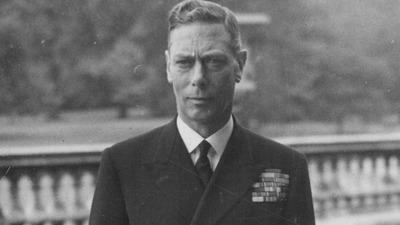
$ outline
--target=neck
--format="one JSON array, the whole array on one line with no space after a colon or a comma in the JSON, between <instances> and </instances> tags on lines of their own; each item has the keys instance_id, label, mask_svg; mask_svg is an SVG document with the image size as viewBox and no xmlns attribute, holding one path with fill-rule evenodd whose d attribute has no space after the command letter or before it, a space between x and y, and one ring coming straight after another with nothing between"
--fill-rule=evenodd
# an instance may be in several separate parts
<instances>
[{"instance_id":1,"label":"neck","mask_svg":"<svg viewBox=\"0 0 400 225\"><path fill-rule=\"evenodd\" d=\"M219 130L224 126L226 125L226 124L229 120L231 115L230 115L225 118L223 118L213 121L202 122L200 121L192 121L190 120L188 121L181 117L184 122L191 128L199 134L204 138L207 138Z\"/></svg>"}]
</instances>

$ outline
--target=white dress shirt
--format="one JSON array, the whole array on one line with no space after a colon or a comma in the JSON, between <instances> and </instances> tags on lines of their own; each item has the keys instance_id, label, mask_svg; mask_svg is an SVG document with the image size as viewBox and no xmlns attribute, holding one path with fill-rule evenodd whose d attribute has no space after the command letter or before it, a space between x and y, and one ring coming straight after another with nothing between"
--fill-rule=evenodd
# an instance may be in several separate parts
<instances>
[{"instance_id":1,"label":"white dress shirt","mask_svg":"<svg viewBox=\"0 0 400 225\"><path fill-rule=\"evenodd\" d=\"M207 140L212 146L208 152L208 156L212 170L214 171L217 166L220 159L224 151L233 130L233 120L231 115L231 117L225 126L207 138L205 139L191 128L178 116L177 120L177 124L178 130L189 153L191 157L193 164L196 163L200 155L199 149L197 147L203 140Z\"/></svg>"}]
</instances>

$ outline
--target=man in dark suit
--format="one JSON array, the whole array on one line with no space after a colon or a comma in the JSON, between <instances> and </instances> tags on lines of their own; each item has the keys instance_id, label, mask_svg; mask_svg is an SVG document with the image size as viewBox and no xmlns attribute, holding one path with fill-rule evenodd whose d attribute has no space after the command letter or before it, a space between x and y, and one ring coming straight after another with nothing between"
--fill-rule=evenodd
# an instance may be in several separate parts
<instances>
[{"instance_id":1,"label":"man in dark suit","mask_svg":"<svg viewBox=\"0 0 400 225\"><path fill-rule=\"evenodd\" d=\"M168 49L165 54L167 62L167 80L172 84L176 99L178 115L168 124L144 134L114 145L103 152L89 224L94 225L151 224L185 225L220 224L314 224L314 216L307 164L305 156L287 147L242 128L232 116L232 109L235 84L240 81L248 53L240 48L240 38L237 22L232 12L217 4L205 1L189 0L180 3L171 10L169 18L170 27L169 32Z\"/></svg>"}]
</instances>

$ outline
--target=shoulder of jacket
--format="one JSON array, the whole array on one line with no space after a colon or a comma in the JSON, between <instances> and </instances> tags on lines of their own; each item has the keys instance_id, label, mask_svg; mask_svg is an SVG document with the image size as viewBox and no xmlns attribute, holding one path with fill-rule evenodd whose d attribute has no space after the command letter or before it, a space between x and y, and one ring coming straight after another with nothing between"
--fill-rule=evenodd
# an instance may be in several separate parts
<instances>
[{"instance_id":1,"label":"shoulder of jacket","mask_svg":"<svg viewBox=\"0 0 400 225\"><path fill-rule=\"evenodd\" d=\"M282 156L285 157L305 158L304 154L294 149L289 146L285 145L274 140L253 132L244 128L242 128L246 135L249 142L254 146L255 150L261 154L271 154L271 152Z\"/></svg>"},{"instance_id":2,"label":"shoulder of jacket","mask_svg":"<svg viewBox=\"0 0 400 225\"><path fill-rule=\"evenodd\" d=\"M119 154L127 151L132 152L145 148L150 145L156 141L155 139L161 136L161 134L167 125L163 125L147 132L131 138L122 141L117 143L106 149L104 150L107 151L112 152L111 154L115 153Z\"/></svg>"}]
</instances>

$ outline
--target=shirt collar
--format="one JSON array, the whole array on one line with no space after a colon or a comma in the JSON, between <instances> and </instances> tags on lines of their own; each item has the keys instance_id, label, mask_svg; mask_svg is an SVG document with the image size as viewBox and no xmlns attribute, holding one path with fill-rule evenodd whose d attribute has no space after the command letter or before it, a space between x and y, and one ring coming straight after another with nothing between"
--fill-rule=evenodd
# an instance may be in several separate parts
<instances>
[{"instance_id":1,"label":"shirt collar","mask_svg":"<svg viewBox=\"0 0 400 225\"><path fill-rule=\"evenodd\" d=\"M217 153L221 156L228 142L233 130L233 120L232 115L228 122L219 130L206 139L210 143L212 147ZM204 139L204 138L187 125L178 115L177 124L178 130L189 153L196 149L196 148Z\"/></svg>"}]
</instances>

